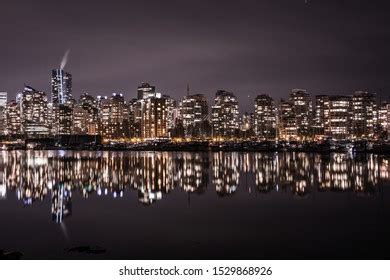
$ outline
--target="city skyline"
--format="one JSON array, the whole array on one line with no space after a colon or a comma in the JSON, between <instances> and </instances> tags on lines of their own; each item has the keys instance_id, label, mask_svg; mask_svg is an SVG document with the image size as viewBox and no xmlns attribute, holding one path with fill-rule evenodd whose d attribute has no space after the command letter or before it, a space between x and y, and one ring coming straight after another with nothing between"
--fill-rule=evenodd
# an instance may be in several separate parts
<instances>
[{"instance_id":1,"label":"city skyline","mask_svg":"<svg viewBox=\"0 0 390 280\"><path fill-rule=\"evenodd\" d=\"M47 70L59 68L60 60L67 49L71 50L67 69L77 78L74 82L74 97L86 92L95 96L119 92L130 98L134 89L144 80L160 86L160 91L177 99L186 92L186 84L190 82L191 92L205 94L209 101L217 89L224 88L235 93L244 112L251 104L247 101L248 94L253 98L258 94L268 94L275 99L282 98L291 88L305 88L312 94L348 94L357 90L373 91L383 98L390 90L388 79L389 73L387 48L390 40L386 34L389 24L386 14L387 8L384 1L309 1L245 1L241 3L211 1L207 4L189 1L185 5L177 2L160 3L155 1L132 2L116 1L115 5L67 2L66 9L75 18L73 23L59 13L65 4L55 5L44 1L33 5L25 3L26 9L20 9L11 3L6 4L1 31L4 39L1 47L0 58L4 66L0 71L0 87L12 95L20 90L19 85L27 83L48 93L50 88L47 77ZM34 24L15 23L15 19L27 12L35 14ZM153 20L145 21L137 15L143 12L148 13ZM33 40L40 39L37 45L31 44L26 49L24 40ZM196 14L200 20L193 20L192 13ZM50 22L55 16L55 28ZM181 24L176 24L175 16ZM92 8L94 13L88 11Z\"/></svg>"},{"instance_id":2,"label":"city skyline","mask_svg":"<svg viewBox=\"0 0 390 280\"><path fill-rule=\"evenodd\" d=\"M106 144L112 140L124 143L164 139L175 141L188 140L217 141L244 141L285 140L319 142L327 139L342 140L356 140L385 141L389 139L390 103L379 100L376 94L364 91L356 91L351 95L312 95L304 89L292 89L287 98L276 101L268 95L261 94L256 97L250 111L243 114L239 112L240 105L235 93L224 90L216 90L214 103L209 105L205 95L199 94L190 94L190 88L187 84L187 93L178 100L156 90L156 86L143 82L137 89L137 98L126 100L123 94L115 93L110 96L98 96L96 98L84 92L77 101L72 95L72 74L64 71L62 67L52 71L52 80L51 103L46 93L25 84L24 89L15 100L7 102L7 92L1 92L1 98L5 106L0 106L1 127L0 134L6 142L64 135L94 136L99 135Z\"/></svg>"}]
</instances>

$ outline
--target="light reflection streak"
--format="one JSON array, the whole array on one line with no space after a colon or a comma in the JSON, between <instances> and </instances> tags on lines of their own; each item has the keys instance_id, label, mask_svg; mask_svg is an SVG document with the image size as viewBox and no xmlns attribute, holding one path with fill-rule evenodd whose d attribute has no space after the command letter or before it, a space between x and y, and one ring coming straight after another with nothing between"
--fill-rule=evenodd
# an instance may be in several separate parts
<instances>
[{"instance_id":1,"label":"light reflection streak","mask_svg":"<svg viewBox=\"0 0 390 280\"><path fill-rule=\"evenodd\" d=\"M334 154L328 155L297 153L249 153L229 152L207 153L172 152L99 152L87 151L83 152L69 151L2 151L0 159L0 197L6 198L7 192L15 192L18 199L25 205L30 205L37 201L42 201L46 196L51 195L53 221L60 223L72 213L72 193L79 192L84 199L95 194L99 196L110 196L116 199L124 198L126 191L136 191L140 203L147 205L153 204L175 190L203 195L211 182L212 188L220 197L227 197L240 192L251 194L255 192L265 194L275 192L290 192L295 195L302 196L309 195L315 189L321 191L349 191L361 194L371 195L377 193L378 184L389 181L389 158L368 154L355 157L349 154ZM239 187L244 184L247 188Z\"/></svg>"}]
</instances>

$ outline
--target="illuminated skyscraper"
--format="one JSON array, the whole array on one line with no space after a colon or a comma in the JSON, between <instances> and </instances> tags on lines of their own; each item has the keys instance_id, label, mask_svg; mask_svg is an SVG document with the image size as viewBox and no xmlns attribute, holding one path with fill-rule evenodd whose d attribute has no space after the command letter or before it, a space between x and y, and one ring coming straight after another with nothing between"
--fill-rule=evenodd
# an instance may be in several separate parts
<instances>
[{"instance_id":1,"label":"illuminated skyscraper","mask_svg":"<svg viewBox=\"0 0 390 280\"><path fill-rule=\"evenodd\" d=\"M282 100L280 105L279 114L279 138L283 140L297 140L298 135L297 128L297 123L295 115L293 108L293 103L288 101Z\"/></svg>"},{"instance_id":2,"label":"illuminated skyscraper","mask_svg":"<svg viewBox=\"0 0 390 280\"><path fill-rule=\"evenodd\" d=\"M0 92L0 135L2 135L6 134L6 112L7 96L7 92Z\"/></svg>"},{"instance_id":3,"label":"illuminated skyscraper","mask_svg":"<svg viewBox=\"0 0 390 280\"><path fill-rule=\"evenodd\" d=\"M384 102L383 101L378 110L378 119L379 129L382 135L382 138L389 138L390 136L390 103Z\"/></svg>"},{"instance_id":4,"label":"illuminated skyscraper","mask_svg":"<svg viewBox=\"0 0 390 280\"><path fill-rule=\"evenodd\" d=\"M362 91L356 91L352 98L352 133L353 137L358 139L362 138L367 139L373 136L377 123L377 112L376 95L374 94Z\"/></svg>"},{"instance_id":5,"label":"illuminated skyscraper","mask_svg":"<svg viewBox=\"0 0 390 280\"><path fill-rule=\"evenodd\" d=\"M323 136L325 132L325 105L327 101L328 103L329 97L330 96L324 95L317 95L316 97L315 95L314 114L313 125L314 135L317 136Z\"/></svg>"},{"instance_id":6,"label":"illuminated skyscraper","mask_svg":"<svg viewBox=\"0 0 390 280\"><path fill-rule=\"evenodd\" d=\"M197 94L193 95L188 95L183 98L180 103L180 116L183 122L184 130L185 128L185 133L187 137L198 136L206 136L206 131L205 126L208 116L208 103L206 97L202 94Z\"/></svg>"},{"instance_id":7,"label":"illuminated skyscraper","mask_svg":"<svg viewBox=\"0 0 390 280\"><path fill-rule=\"evenodd\" d=\"M68 73L61 69L54 69L56 70L52 70L52 78L51 82L52 92L52 100L51 100L54 106L60 104L66 104L72 97L72 74Z\"/></svg>"},{"instance_id":8,"label":"illuminated skyscraper","mask_svg":"<svg viewBox=\"0 0 390 280\"><path fill-rule=\"evenodd\" d=\"M10 135L20 135L21 133L21 126L20 107L20 103L14 100L9 102L8 103L6 109L6 114L7 134Z\"/></svg>"},{"instance_id":9,"label":"illuminated skyscraper","mask_svg":"<svg viewBox=\"0 0 390 280\"><path fill-rule=\"evenodd\" d=\"M258 138L263 139L274 139L276 136L276 108L273 100L270 96L266 95L258 95L255 100L254 126L255 133Z\"/></svg>"},{"instance_id":10,"label":"illuminated skyscraper","mask_svg":"<svg viewBox=\"0 0 390 280\"><path fill-rule=\"evenodd\" d=\"M214 107L212 105L212 136L215 138L222 138L227 139L232 138L237 136L239 129L239 120L238 101L233 93L222 90L218 90L216 94Z\"/></svg>"},{"instance_id":11,"label":"illuminated skyscraper","mask_svg":"<svg viewBox=\"0 0 390 280\"><path fill-rule=\"evenodd\" d=\"M55 135L68 135L73 133L73 109L71 106L64 104L60 104L54 107L53 108L53 112L55 117L53 126Z\"/></svg>"},{"instance_id":12,"label":"illuminated skyscraper","mask_svg":"<svg viewBox=\"0 0 390 280\"><path fill-rule=\"evenodd\" d=\"M115 139L129 137L129 125L128 108L122 94L113 93L111 98L103 97L98 97L99 110L100 130L102 136L108 139Z\"/></svg>"},{"instance_id":13,"label":"illuminated skyscraper","mask_svg":"<svg viewBox=\"0 0 390 280\"><path fill-rule=\"evenodd\" d=\"M22 94L21 105L21 109L20 113L21 115L22 133L29 137L42 136L46 136L49 134L48 121L47 94L41 91L38 91L26 85Z\"/></svg>"},{"instance_id":14,"label":"illuminated skyscraper","mask_svg":"<svg viewBox=\"0 0 390 280\"><path fill-rule=\"evenodd\" d=\"M7 92L1 92L0 90L0 107L6 107L7 101Z\"/></svg>"},{"instance_id":15,"label":"illuminated skyscraper","mask_svg":"<svg viewBox=\"0 0 390 280\"><path fill-rule=\"evenodd\" d=\"M166 98L167 114L167 126L168 132L170 135L170 131L175 127L176 120L178 117L178 112L177 103L174 99L167 95L164 95L161 97Z\"/></svg>"},{"instance_id":16,"label":"illuminated skyscraper","mask_svg":"<svg viewBox=\"0 0 390 280\"><path fill-rule=\"evenodd\" d=\"M5 135L7 131L6 122L6 108L1 106L0 107L0 135Z\"/></svg>"},{"instance_id":17,"label":"illuminated skyscraper","mask_svg":"<svg viewBox=\"0 0 390 280\"><path fill-rule=\"evenodd\" d=\"M252 138L254 135L254 129L253 131L254 125L254 114L245 112L245 113L241 115L239 123L240 131L240 137L245 140Z\"/></svg>"},{"instance_id":18,"label":"illuminated skyscraper","mask_svg":"<svg viewBox=\"0 0 390 280\"><path fill-rule=\"evenodd\" d=\"M310 94L305 91L307 90L299 89L293 89L290 95L290 101L293 107L293 112L295 116L297 132L298 137L301 139L307 138L311 135L312 117L312 103L311 99Z\"/></svg>"},{"instance_id":19,"label":"illuminated skyscraper","mask_svg":"<svg viewBox=\"0 0 390 280\"><path fill-rule=\"evenodd\" d=\"M325 109L324 112L324 121L325 135L329 136L335 139L345 139L349 138L350 126L350 122L351 98L348 96L329 96L324 104Z\"/></svg>"},{"instance_id":20,"label":"illuminated skyscraper","mask_svg":"<svg viewBox=\"0 0 390 280\"><path fill-rule=\"evenodd\" d=\"M83 108L81 104L77 104L73 109L73 133L76 134L88 134L89 115L87 110Z\"/></svg>"},{"instance_id":21,"label":"illuminated skyscraper","mask_svg":"<svg viewBox=\"0 0 390 280\"><path fill-rule=\"evenodd\" d=\"M139 99L143 99L151 97L155 97L156 95L155 86L152 86L148 83L142 83L142 85L138 87L137 94L137 98Z\"/></svg>"},{"instance_id":22,"label":"illuminated skyscraper","mask_svg":"<svg viewBox=\"0 0 390 280\"><path fill-rule=\"evenodd\" d=\"M62 69L53 69L52 72L51 86L52 92L51 100L52 112L52 131L54 135L61 134L71 134L73 127L73 105L74 101L72 98L72 75Z\"/></svg>"},{"instance_id":23,"label":"illuminated skyscraper","mask_svg":"<svg viewBox=\"0 0 390 280\"><path fill-rule=\"evenodd\" d=\"M146 98L141 101L141 138L146 139L156 139L165 138L169 137L168 130L168 100L166 96L161 96L161 94L156 94L156 97L152 97Z\"/></svg>"},{"instance_id":24,"label":"illuminated skyscraper","mask_svg":"<svg viewBox=\"0 0 390 280\"><path fill-rule=\"evenodd\" d=\"M140 138L141 136L141 118L142 120L141 103L142 101L135 98L128 102L129 122L129 133L131 138Z\"/></svg>"},{"instance_id":25,"label":"illuminated skyscraper","mask_svg":"<svg viewBox=\"0 0 390 280\"><path fill-rule=\"evenodd\" d=\"M77 112L78 110L78 114L74 112L74 122L76 122L76 114L80 117L78 121L77 119L78 124L73 126L82 127L86 134L92 135L97 134L98 128L98 111L97 102L95 98L87 93L85 93L80 96ZM85 120L83 124L81 124L81 119ZM77 108L75 106L74 110Z\"/></svg>"}]
</instances>

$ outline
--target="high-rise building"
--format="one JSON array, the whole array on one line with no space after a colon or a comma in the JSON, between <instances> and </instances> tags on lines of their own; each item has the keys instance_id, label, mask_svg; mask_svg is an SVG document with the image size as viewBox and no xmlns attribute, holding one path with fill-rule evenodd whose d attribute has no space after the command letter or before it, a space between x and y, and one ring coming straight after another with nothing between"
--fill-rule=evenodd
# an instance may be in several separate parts
<instances>
[{"instance_id":1,"label":"high-rise building","mask_svg":"<svg viewBox=\"0 0 390 280\"><path fill-rule=\"evenodd\" d=\"M212 107L212 134L213 138L219 138L226 139L233 138L238 136L239 124L239 120L238 101L233 93L222 90L218 90L215 99L215 103Z\"/></svg>"},{"instance_id":2,"label":"high-rise building","mask_svg":"<svg viewBox=\"0 0 390 280\"><path fill-rule=\"evenodd\" d=\"M20 107L20 103L15 101L16 100L11 100L13 101L8 102L6 109L6 115L7 133L8 135L12 135L16 136L21 134L21 126Z\"/></svg>"},{"instance_id":3,"label":"high-rise building","mask_svg":"<svg viewBox=\"0 0 390 280\"><path fill-rule=\"evenodd\" d=\"M53 69L52 72L51 86L52 88L52 97L51 95L53 106L54 106L58 104L66 104L72 97L72 74L68 73L61 69Z\"/></svg>"},{"instance_id":4,"label":"high-rise building","mask_svg":"<svg viewBox=\"0 0 390 280\"><path fill-rule=\"evenodd\" d=\"M7 92L0 92L0 135L5 135L6 133L6 114L7 96Z\"/></svg>"},{"instance_id":5,"label":"high-rise building","mask_svg":"<svg viewBox=\"0 0 390 280\"><path fill-rule=\"evenodd\" d=\"M6 107L7 103L7 92L1 92L0 90L0 107Z\"/></svg>"},{"instance_id":6,"label":"high-rise building","mask_svg":"<svg viewBox=\"0 0 390 280\"><path fill-rule=\"evenodd\" d=\"M76 134L88 134L89 116L89 114L87 110L83 108L81 104L78 104L74 106L73 111L73 133Z\"/></svg>"},{"instance_id":7,"label":"high-rise building","mask_svg":"<svg viewBox=\"0 0 390 280\"><path fill-rule=\"evenodd\" d=\"M314 134L317 136L326 136L330 137L334 139L345 139L349 138L350 129L351 121L351 96L333 95L317 95L316 98L314 118Z\"/></svg>"},{"instance_id":8,"label":"high-rise building","mask_svg":"<svg viewBox=\"0 0 390 280\"><path fill-rule=\"evenodd\" d=\"M141 138L148 140L165 138L169 138L168 129L168 100L166 96L161 96L161 94L156 94L156 97L149 97L141 100Z\"/></svg>"},{"instance_id":9,"label":"high-rise building","mask_svg":"<svg viewBox=\"0 0 390 280\"><path fill-rule=\"evenodd\" d=\"M55 135L68 135L73 133L73 109L71 106L64 104L59 104L53 108L54 116L55 114L54 130Z\"/></svg>"},{"instance_id":10,"label":"high-rise building","mask_svg":"<svg viewBox=\"0 0 390 280\"><path fill-rule=\"evenodd\" d=\"M155 86L152 86L148 83L142 83L142 85L138 87L137 94L138 99L143 99L151 97L155 97L156 95L156 93Z\"/></svg>"},{"instance_id":11,"label":"high-rise building","mask_svg":"<svg viewBox=\"0 0 390 280\"><path fill-rule=\"evenodd\" d=\"M29 86L25 86L24 90L22 94L21 105L21 109L20 113L21 115L22 133L28 137L33 137L46 136L49 134L48 119L47 96L45 92L35 90L35 89Z\"/></svg>"},{"instance_id":12,"label":"high-rise building","mask_svg":"<svg viewBox=\"0 0 390 280\"><path fill-rule=\"evenodd\" d=\"M142 101L135 98L128 102L129 122L129 134L130 138L140 138L141 136L141 121L142 117L141 106Z\"/></svg>"},{"instance_id":13,"label":"high-rise building","mask_svg":"<svg viewBox=\"0 0 390 280\"><path fill-rule=\"evenodd\" d=\"M97 102L95 98L87 93L85 93L80 96L79 103L79 105L84 112L87 112L86 121L85 119L86 123L82 126L84 126L84 131L86 128L86 133L92 135L93 135L97 134L98 128L98 111Z\"/></svg>"},{"instance_id":14,"label":"high-rise building","mask_svg":"<svg viewBox=\"0 0 390 280\"><path fill-rule=\"evenodd\" d=\"M378 117L379 127L381 132L387 134L389 134L390 130L390 103L384 102L383 101L378 111Z\"/></svg>"},{"instance_id":15,"label":"high-rise building","mask_svg":"<svg viewBox=\"0 0 390 280\"><path fill-rule=\"evenodd\" d=\"M254 126L254 114L245 112L240 118L239 129L240 127L240 137L245 140L248 139L252 138L254 135L253 124Z\"/></svg>"},{"instance_id":16,"label":"high-rise building","mask_svg":"<svg viewBox=\"0 0 390 280\"><path fill-rule=\"evenodd\" d=\"M374 134L377 123L377 112L376 95L368 92L360 91L356 91L352 98L352 134L354 138L361 139L361 138L366 139L371 138Z\"/></svg>"},{"instance_id":17,"label":"high-rise building","mask_svg":"<svg viewBox=\"0 0 390 280\"><path fill-rule=\"evenodd\" d=\"M170 130L171 132L173 128L174 129L177 117L178 117L178 109L176 100L167 95L163 95L164 98L166 98L167 116L167 126L169 136L170 134Z\"/></svg>"},{"instance_id":18,"label":"high-rise building","mask_svg":"<svg viewBox=\"0 0 390 280\"><path fill-rule=\"evenodd\" d=\"M318 95L316 96L315 97L314 111L313 128L313 132L315 136L323 136L325 133L325 112L326 108L325 107L326 105L329 100L329 96L327 95Z\"/></svg>"},{"instance_id":19,"label":"high-rise building","mask_svg":"<svg viewBox=\"0 0 390 280\"><path fill-rule=\"evenodd\" d=\"M126 103L122 94L113 93L110 102L110 133L112 138L121 138L130 137L128 132L129 128L128 117L128 108Z\"/></svg>"},{"instance_id":20,"label":"high-rise building","mask_svg":"<svg viewBox=\"0 0 390 280\"><path fill-rule=\"evenodd\" d=\"M98 97L99 109L99 117L101 126L100 131L103 137L107 139L115 139L129 137L129 125L128 108L122 94L113 93L111 98L103 97Z\"/></svg>"},{"instance_id":21,"label":"high-rise building","mask_svg":"<svg viewBox=\"0 0 390 280\"><path fill-rule=\"evenodd\" d=\"M254 126L254 130L256 137L263 140L268 139L274 139L276 136L276 108L273 100L270 96L266 95L258 95L255 100Z\"/></svg>"},{"instance_id":22,"label":"high-rise building","mask_svg":"<svg viewBox=\"0 0 390 280\"><path fill-rule=\"evenodd\" d=\"M350 125L350 112L351 98L348 96L342 96L336 95L334 96L328 96L328 97L324 104L325 109L324 112L324 121L325 135L332 137L334 139L346 139L349 137Z\"/></svg>"},{"instance_id":23,"label":"high-rise building","mask_svg":"<svg viewBox=\"0 0 390 280\"><path fill-rule=\"evenodd\" d=\"M290 102L292 103L294 115L296 120L297 132L299 139L304 139L311 136L312 116L312 103L310 95L306 90L300 89L293 89L290 95Z\"/></svg>"},{"instance_id":24,"label":"high-rise building","mask_svg":"<svg viewBox=\"0 0 390 280\"><path fill-rule=\"evenodd\" d=\"M62 69L52 69L51 90L52 90L51 95L52 127L53 134L71 134L73 129L73 107L75 102L72 97L72 75Z\"/></svg>"},{"instance_id":25,"label":"high-rise building","mask_svg":"<svg viewBox=\"0 0 390 280\"><path fill-rule=\"evenodd\" d=\"M0 135L4 135L7 134L6 117L6 107L4 106L0 106Z\"/></svg>"},{"instance_id":26,"label":"high-rise building","mask_svg":"<svg viewBox=\"0 0 390 280\"><path fill-rule=\"evenodd\" d=\"M295 116L294 107L293 103L288 101L282 100L281 100L279 112L279 137L280 139L289 141L292 140L297 140L298 135L297 126L297 121Z\"/></svg>"},{"instance_id":27,"label":"high-rise building","mask_svg":"<svg viewBox=\"0 0 390 280\"><path fill-rule=\"evenodd\" d=\"M202 137L206 136L206 124L208 116L208 103L206 97L202 94L196 94L194 95L187 95L181 100L179 108L180 112L180 116L182 120L185 131L185 135L188 137Z\"/></svg>"}]
</instances>

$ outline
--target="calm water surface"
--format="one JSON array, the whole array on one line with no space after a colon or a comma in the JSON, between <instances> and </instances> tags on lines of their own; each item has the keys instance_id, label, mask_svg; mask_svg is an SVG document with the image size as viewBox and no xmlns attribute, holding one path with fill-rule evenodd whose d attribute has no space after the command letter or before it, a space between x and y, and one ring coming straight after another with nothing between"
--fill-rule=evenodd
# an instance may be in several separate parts
<instances>
[{"instance_id":1,"label":"calm water surface","mask_svg":"<svg viewBox=\"0 0 390 280\"><path fill-rule=\"evenodd\" d=\"M300 153L243 153L239 152L199 153L175 152L83 152L61 151L10 151L0 153L0 250L21 252L26 259L67 258L141 258L145 259L220 258L254 258L259 259L300 258L366 258L375 259L390 258L390 209L389 158L373 155L354 156L347 154L324 155Z\"/></svg>"}]
</instances>

